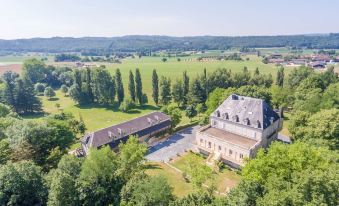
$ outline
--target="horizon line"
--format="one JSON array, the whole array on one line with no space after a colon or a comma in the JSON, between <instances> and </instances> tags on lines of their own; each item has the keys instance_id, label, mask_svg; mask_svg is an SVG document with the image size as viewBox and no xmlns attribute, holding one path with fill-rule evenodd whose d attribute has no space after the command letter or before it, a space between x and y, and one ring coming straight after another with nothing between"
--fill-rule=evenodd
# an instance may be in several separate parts
<instances>
[{"instance_id":1,"label":"horizon line","mask_svg":"<svg viewBox=\"0 0 339 206\"><path fill-rule=\"evenodd\" d=\"M286 34L266 35L265 34L259 35L212 35L208 34L204 35L192 35L178 36L172 35L152 34L131 34L112 36L81 36L77 37L73 36L56 36L42 37L36 36L38 37L16 38L10 39L4 38L0 38L0 40L5 41L25 40L38 39L42 39L63 38L72 38L76 39L87 38L118 38L136 36L157 37L165 37L182 38L203 37L227 37L231 38L244 37L268 37L289 36L327 36L333 34L339 34L339 32L329 32L325 33L306 33Z\"/></svg>"}]
</instances>

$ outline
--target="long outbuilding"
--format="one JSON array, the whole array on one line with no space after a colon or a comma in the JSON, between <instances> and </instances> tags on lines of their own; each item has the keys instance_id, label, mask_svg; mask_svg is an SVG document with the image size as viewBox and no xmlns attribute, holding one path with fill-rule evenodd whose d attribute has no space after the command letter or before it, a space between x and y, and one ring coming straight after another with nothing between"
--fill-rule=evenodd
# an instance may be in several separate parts
<instances>
[{"instance_id":1,"label":"long outbuilding","mask_svg":"<svg viewBox=\"0 0 339 206\"><path fill-rule=\"evenodd\" d=\"M101 129L91 133L86 134L81 140L82 151L83 155L87 155L90 148L100 149L102 147L108 145L113 149L117 147L120 143L128 141L129 136L133 135L138 137L141 142L160 133L164 133L171 128L171 118L167 115L161 112L154 112L149 114L142 116L136 118L119 124L113 125L109 127Z\"/></svg>"}]
</instances>

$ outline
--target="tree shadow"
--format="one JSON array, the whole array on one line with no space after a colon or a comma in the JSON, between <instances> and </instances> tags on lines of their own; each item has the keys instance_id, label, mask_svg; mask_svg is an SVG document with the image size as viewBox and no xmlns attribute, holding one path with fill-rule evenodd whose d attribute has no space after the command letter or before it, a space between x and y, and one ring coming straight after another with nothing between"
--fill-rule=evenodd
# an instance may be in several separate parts
<instances>
[{"instance_id":1,"label":"tree shadow","mask_svg":"<svg viewBox=\"0 0 339 206\"><path fill-rule=\"evenodd\" d=\"M53 98L49 98L48 101L58 101L60 99L57 97L51 97Z\"/></svg>"},{"instance_id":2,"label":"tree shadow","mask_svg":"<svg viewBox=\"0 0 339 206\"><path fill-rule=\"evenodd\" d=\"M145 169L162 169L159 165L152 163L148 164L146 164L145 167Z\"/></svg>"},{"instance_id":3,"label":"tree shadow","mask_svg":"<svg viewBox=\"0 0 339 206\"><path fill-rule=\"evenodd\" d=\"M134 109L132 109L124 113L131 114L137 114L141 113L141 111Z\"/></svg>"},{"instance_id":4,"label":"tree shadow","mask_svg":"<svg viewBox=\"0 0 339 206\"><path fill-rule=\"evenodd\" d=\"M21 114L20 117L22 117L24 119L37 119L48 116L50 114L46 112L40 112L42 113L37 113L25 114Z\"/></svg>"}]
</instances>

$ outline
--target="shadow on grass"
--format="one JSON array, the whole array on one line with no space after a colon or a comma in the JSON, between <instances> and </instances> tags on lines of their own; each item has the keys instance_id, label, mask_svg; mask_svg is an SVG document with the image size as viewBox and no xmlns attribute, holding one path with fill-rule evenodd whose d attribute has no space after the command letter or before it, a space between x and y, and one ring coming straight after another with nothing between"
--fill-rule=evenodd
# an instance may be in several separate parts
<instances>
[{"instance_id":1,"label":"shadow on grass","mask_svg":"<svg viewBox=\"0 0 339 206\"><path fill-rule=\"evenodd\" d=\"M58 101L60 99L56 97L52 97L54 98L49 98L48 101Z\"/></svg>"},{"instance_id":2,"label":"shadow on grass","mask_svg":"<svg viewBox=\"0 0 339 206\"><path fill-rule=\"evenodd\" d=\"M145 165L145 169L162 169L159 165L152 163L147 164Z\"/></svg>"},{"instance_id":3,"label":"shadow on grass","mask_svg":"<svg viewBox=\"0 0 339 206\"><path fill-rule=\"evenodd\" d=\"M38 119L49 115L49 113L35 113L31 114L24 114L19 116L22 117L24 119Z\"/></svg>"},{"instance_id":4,"label":"shadow on grass","mask_svg":"<svg viewBox=\"0 0 339 206\"><path fill-rule=\"evenodd\" d=\"M109 110L116 112L122 111L120 110L119 109L119 104L116 102L112 103L114 104L102 104L96 103L82 104L78 104L74 106L80 109L90 109L97 108ZM133 109L125 113L132 114L137 114L142 112L138 110L154 110L156 111L160 109L159 107L152 105L138 105Z\"/></svg>"}]
</instances>

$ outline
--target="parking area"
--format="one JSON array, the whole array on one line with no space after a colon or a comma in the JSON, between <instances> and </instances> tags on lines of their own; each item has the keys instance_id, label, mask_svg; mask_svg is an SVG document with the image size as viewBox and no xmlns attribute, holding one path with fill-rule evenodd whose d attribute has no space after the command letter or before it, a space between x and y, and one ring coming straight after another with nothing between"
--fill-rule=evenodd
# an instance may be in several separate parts
<instances>
[{"instance_id":1,"label":"parking area","mask_svg":"<svg viewBox=\"0 0 339 206\"><path fill-rule=\"evenodd\" d=\"M167 162L178 154L181 154L185 152L185 150L194 149L195 133L200 127L201 126L193 126L176 133L171 136L165 141L159 143L149 148L148 155L147 153L146 158L150 161L162 162L163 161Z\"/></svg>"}]
</instances>

